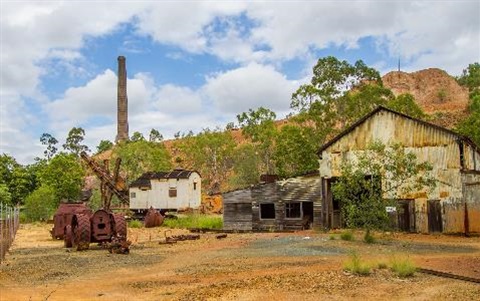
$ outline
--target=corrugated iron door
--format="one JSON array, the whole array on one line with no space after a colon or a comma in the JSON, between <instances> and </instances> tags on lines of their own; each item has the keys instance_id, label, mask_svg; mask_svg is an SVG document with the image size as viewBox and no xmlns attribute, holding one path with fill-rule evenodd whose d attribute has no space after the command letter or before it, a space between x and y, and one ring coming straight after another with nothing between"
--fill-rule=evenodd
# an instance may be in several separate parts
<instances>
[{"instance_id":1,"label":"corrugated iron door","mask_svg":"<svg viewBox=\"0 0 480 301\"><path fill-rule=\"evenodd\" d=\"M441 205L439 200L428 200L427 207L428 221L429 233L441 232L443 231L442 220L441 209Z\"/></svg>"},{"instance_id":2,"label":"corrugated iron door","mask_svg":"<svg viewBox=\"0 0 480 301\"><path fill-rule=\"evenodd\" d=\"M402 200L398 201L397 209L398 223L398 230L406 232L410 232L410 219L409 202L405 200Z\"/></svg>"}]
</instances>

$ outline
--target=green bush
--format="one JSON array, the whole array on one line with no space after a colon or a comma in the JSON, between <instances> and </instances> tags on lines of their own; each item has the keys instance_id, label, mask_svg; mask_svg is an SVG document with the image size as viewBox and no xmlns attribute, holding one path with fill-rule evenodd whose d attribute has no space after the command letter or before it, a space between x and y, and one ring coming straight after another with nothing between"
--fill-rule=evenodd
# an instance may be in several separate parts
<instances>
[{"instance_id":1,"label":"green bush","mask_svg":"<svg viewBox=\"0 0 480 301\"><path fill-rule=\"evenodd\" d=\"M143 221L135 220L130 220L128 223L128 227L131 228L142 228L144 226L142 222Z\"/></svg>"},{"instance_id":2,"label":"green bush","mask_svg":"<svg viewBox=\"0 0 480 301\"><path fill-rule=\"evenodd\" d=\"M23 224L28 222L30 220L27 217L26 213L24 211L20 211L19 216L19 220L20 224Z\"/></svg>"},{"instance_id":3,"label":"green bush","mask_svg":"<svg viewBox=\"0 0 480 301\"><path fill-rule=\"evenodd\" d=\"M416 270L416 267L412 261L407 257L393 257L391 261L392 266L391 269L398 277L403 278L409 277L413 276Z\"/></svg>"},{"instance_id":4,"label":"green bush","mask_svg":"<svg viewBox=\"0 0 480 301\"><path fill-rule=\"evenodd\" d=\"M377 269L386 269L387 268L387 264L383 262L379 262L381 263L378 263L377 267L379 268Z\"/></svg>"},{"instance_id":5,"label":"green bush","mask_svg":"<svg viewBox=\"0 0 480 301\"><path fill-rule=\"evenodd\" d=\"M352 252L349 259L344 264L344 268L345 270L358 275L369 275L370 273L371 268L367 263L363 262L362 261L359 255L355 252Z\"/></svg>"},{"instance_id":6,"label":"green bush","mask_svg":"<svg viewBox=\"0 0 480 301\"><path fill-rule=\"evenodd\" d=\"M183 216L178 216L178 218L166 218L164 221L163 226L171 228L180 228L184 229L189 228L193 228L216 229L221 229L223 226L223 220L221 216L208 215L196 214L191 214Z\"/></svg>"},{"instance_id":7,"label":"green bush","mask_svg":"<svg viewBox=\"0 0 480 301\"><path fill-rule=\"evenodd\" d=\"M368 230L365 232L364 239L363 237L364 242L368 244L372 244L376 241L374 236L371 234L370 230Z\"/></svg>"},{"instance_id":8,"label":"green bush","mask_svg":"<svg viewBox=\"0 0 480 301\"><path fill-rule=\"evenodd\" d=\"M330 234L329 239L331 240L335 240L336 238L337 237L333 234Z\"/></svg>"},{"instance_id":9,"label":"green bush","mask_svg":"<svg viewBox=\"0 0 480 301\"><path fill-rule=\"evenodd\" d=\"M340 236L341 239L347 241L353 241L354 239L353 232L349 230L345 230L347 231L342 232Z\"/></svg>"},{"instance_id":10,"label":"green bush","mask_svg":"<svg viewBox=\"0 0 480 301\"><path fill-rule=\"evenodd\" d=\"M25 201L25 216L28 221L39 221L41 220L46 221L52 216L56 209L57 205L55 190L48 186L41 186L26 197Z\"/></svg>"}]
</instances>

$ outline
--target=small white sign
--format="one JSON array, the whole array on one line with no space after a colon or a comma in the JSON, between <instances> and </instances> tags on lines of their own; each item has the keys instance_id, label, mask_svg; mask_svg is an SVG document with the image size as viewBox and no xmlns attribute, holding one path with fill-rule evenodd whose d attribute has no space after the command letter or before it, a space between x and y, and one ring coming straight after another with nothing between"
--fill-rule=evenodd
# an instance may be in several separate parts
<instances>
[{"instance_id":1,"label":"small white sign","mask_svg":"<svg viewBox=\"0 0 480 301\"><path fill-rule=\"evenodd\" d=\"M396 207L392 206L386 206L386 212L390 213L392 212L396 212Z\"/></svg>"}]
</instances>

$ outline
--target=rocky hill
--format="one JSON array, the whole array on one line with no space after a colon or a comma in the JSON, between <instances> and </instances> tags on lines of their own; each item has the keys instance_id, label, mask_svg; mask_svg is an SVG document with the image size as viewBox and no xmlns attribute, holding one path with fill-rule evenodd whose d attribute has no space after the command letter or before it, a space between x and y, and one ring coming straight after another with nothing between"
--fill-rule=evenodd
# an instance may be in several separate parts
<instances>
[{"instance_id":1,"label":"rocky hill","mask_svg":"<svg viewBox=\"0 0 480 301\"><path fill-rule=\"evenodd\" d=\"M459 85L454 78L441 69L431 68L410 73L395 71L385 74L382 78L385 87L390 88L395 95L406 93L412 94L419 105L425 112L432 115L433 122L439 125L451 128L467 115L466 109L468 105L468 89Z\"/></svg>"}]
</instances>

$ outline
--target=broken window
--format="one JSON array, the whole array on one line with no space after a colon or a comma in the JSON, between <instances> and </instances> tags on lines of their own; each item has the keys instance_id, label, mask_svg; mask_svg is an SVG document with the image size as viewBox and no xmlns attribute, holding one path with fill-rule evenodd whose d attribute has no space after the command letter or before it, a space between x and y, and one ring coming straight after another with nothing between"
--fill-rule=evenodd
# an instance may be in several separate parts
<instances>
[{"instance_id":1,"label":"broken window","mask_svg":"<svg viewBox=\"0 0 480 301\"><path fill-rule=\"evenodd\" d=\"M130 194L130 198L136 198L136 193L135 192L131 192Z\"/></svg>"},{"instance_id":2,"label":"broken window","mask_svg":"<svg viewBox=\"0 0 480 301\"><path fill-rule=\"evenodd\" d=\"M260 218L263 219L275 219L275 207L274 203L262 203L264 204L260 204Z\"/></svg>"},{"instance_id":3,"label":"broken window","mask_svg":"<svg viewBox=\"0 0 480 301\"><path fill-rule=\"evenodd\" d=\"M285 217L288 218L301 218L301 203L299 202L287 202L285 205Z\"/></svg>"},{"instance_id":4,"label":"broken window","mask_svg":"<svg viewBox=\"0 0 480 301\"><path fill-rule=\"evenodd\" d=\"M177 197L177 191L176 187L170 187L169 190L169 197Z\"/></svg>"}]
</instances>

